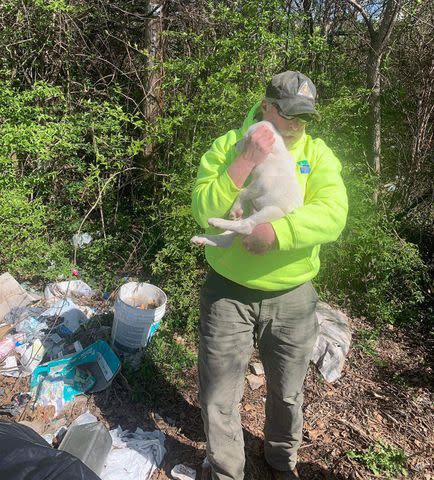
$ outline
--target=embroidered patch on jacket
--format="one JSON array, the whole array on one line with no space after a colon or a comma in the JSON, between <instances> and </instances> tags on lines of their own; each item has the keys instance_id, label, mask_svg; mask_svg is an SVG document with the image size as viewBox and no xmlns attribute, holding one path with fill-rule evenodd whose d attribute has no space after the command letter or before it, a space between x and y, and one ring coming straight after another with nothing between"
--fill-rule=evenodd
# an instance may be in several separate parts
<instances>
[{"instance_id":1,"label":"embroidered patch on jacket","mask_svg":"<svg viewBox=\"0 0 434 480\"><path fill-rule=\"evenodd\" d=\"M302 161L298 161L297 164L299 166L301 175L302 174L309 174L310 172L310 166L308 161L306 160L300 160Z\"/></svg>"}]
</instances>

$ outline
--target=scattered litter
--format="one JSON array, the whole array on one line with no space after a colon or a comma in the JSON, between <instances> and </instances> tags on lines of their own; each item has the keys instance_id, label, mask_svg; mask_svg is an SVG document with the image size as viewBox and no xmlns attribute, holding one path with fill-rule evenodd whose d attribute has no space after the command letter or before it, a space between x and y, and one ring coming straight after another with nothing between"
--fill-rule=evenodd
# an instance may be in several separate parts
<instances>
[{"instance_id":1,"label":"scattered litter","mask_svg":"<svg viewBox=\"0 0 434 480\"><path fill-rule=\"evenodd\" d=\"M59 446L59 450L65 451L73 455L79 459L98 475L102 472L106 458L112 446L112 438L109 432L101 422L96 421L91 423L77 424L70 426Z\"/></svg>"},{"instance_id":2,"label":"scattered litter","mask_svg":"<svg viewBox=\"0 0 434 480\"><path fill-rule=\"evenodd\" d=\"M53 440L52 441L53 445L59 445L63 439L65 435L68 430L66 426L62 425L59 429L55 431Z\"/></svg>"},{"instance_id":3,"label":"scattered litter","mask_svg":"<svg viewBox=\"0 0 434 480\"><path fill-rule=\"evenodd\" d=\"M42 435L42 437L45 441L51 445L52 445L54 438L54 434L46 434Z\"/></svg>"},{"instance_id":4,"label":"scattered litter","mask_svg":"<svg viewBox=\"0 0 434 480\"><path fill-rule=\"evenodd\" d=\"M86 480L97 480L100 478L80 461L68 453L54 449L37 433L28 426L14 422L0 422L0 443L1 447L0 464L0 470L2 478L13 479L44 479L67 480L75 479Z\"/></svg>"},{"instance_id":5,"label":"scattered litter","mask_svg":"<svg viewBox=\"0 0 434 480\"><path fill-rule=\"evenodd\" d=\"M45 349L40 340L36 338L35 342L28 347L21 356L20 361L23 368L23 373L28 375L32 373L35 369L41 362L44 356Z\"/></svg>"},{"instance_id":6,"label":"scattered litter","mask_svg":"<svg viewBox=\"0 0 434 480\"><path fill-rule=\"evenodd\" d=\"M141 310L151 310L155 309L159 306L155 300L150 300L150 301L146 303L142 303L139 305L137 305L137 309L138 308Z\"/></svg>"},{"instance_id":7,"label":"scattered litter","mask_svg":"<svg viewBox=\"0 0 434 480\"><path fill-rule=\"evenodd\" d=\"M3 321L4 317L10 312L13 307L26 306L33 302L40 300L39 296L26 292L12 276L8 273L0 274L0 322Z\"/></svg>"},{"instance_id":8,"label":"scattered litter","mask_svg":"<svg viewBox=\"0 0 434 480\"><path fill-rule=\"evenodd\" d=\"M46 300L50 301L61 298L66 297L73 297L77 298L86 297L91 297L94 293L91 287L81 280L71 280L69 281L65 281L49 284L46 287L44 291L44 296Z\"/></svg>"},{"instance_id":9,"label":"scattered litter","mask_svg":"<svg viewBox=\"0 0 434 480\"><path fill-rule=\"evenodd\" d=\"M43 308L34 306L17 306L12 308L8 314L4 318L5 322L12 325L16 325L20 323L30 317L37 319L41 314L44 310Z\"/></svg>"},{"instance_id":10,"label":"scattered litter","mask_svg":"<svg viewBox=\"0 0 434 480\"><path fill-rule=\"evenodd\" d=\"M252 363L250 366L252 373L258 376L260 375L264 375L264 370L263 366L261 362L254 362L256 363Z\"/></svg>"},{"instance_id":11,"label":"scattered litter","mask_svg":"<svg viewBox=\"0 0 434 480\"><path fill-rule=\"evenodd\" d=\"M72 243L74 247L76 247L80 248L87 244L91 243L92 239L91 235L87 233L84 233L80 234L74 234L72 237Z\"/></svg>"},{"instance_id":12,"label":"scattered litter","mask_svg":"<svg viewBox=\"0 0 434 480\"><path fill-rule=\"evenodd\" d=\"M85 424L97 422L98 420L93 414L92 415L88 409L86 412L82 414L74 420L71 424L71 426L78 425L83 425Z\"/></svg>"},{"instance_id":13,"label":"scattered litter","mask_svg":"<svg viewBox=\"0 0 434 480\"><path fill-rule=\"evenodd\" d=\"M196 471L193 469L182 464L177 464L171 471L171 475L174 479L181 480L195 480L196 478Z\"/></svg>"},{"instance_id":14,"label":"scattered litter","mask_svg":"<svg viewBox=\"0 0 434 480\"><path fill-rule=\"evenodd\" d=\"M87 392L95 385L96 379L87 370L66 366L66 367L47 375L41 378L35 390L32 386L32 394L35 398L37 404L44 406L50 405L54 405L56 417L64 408L66 404L74 400L77 395Z\"/></svg>"},{"instance_id":15,"label":"scattered litter","mask_svg":"<svg viewBox=\"0 0 434 480\"><path fill-rule=\"evenodd\" d=\"M8 336L1 340L0 341L0 363L14 350L16 345L14 339L12 335L8 335Z\"/></svg>"},{"instance_id":16,"label":"scattered litter","mask_svg":"<svg viewBox=\"0 0 434 480\"><path fill-rule=\"evenodd\" d=\"M17 378L20 374L20 370L18 366L16 358L13 355L6 358L3 365L0 368L0 374L6 376L13 377Z\"/></svg>"},{"instance_id":17,"label":"scattered litter","mask_svg":"<svg viewBox=\"0 0 434 480\"><path fill-rule=\"evenodd\" d=\"M5 415L9 415L13 417L15 417L19 415L20 413L20 409L18 406L10 404L6 404L8 405L4 405L0 406L0 414Z\"/></svg>"},{"instance_id":18,"label":"scattered litter","mask_svg":"<svg viewBox=\"0 0 434 480\"><path fill-rule=\"evenodd\" d=\"M20 414L22 408L26 406L31 399L30 395L26 393L17 393L11 398L11 403L6 405L0 406L0 414L6 414L15 417Z\"/></svg>"},{"instance_id":19,"label":"scattered litter","mask_svg":"<svg viewBox=\"0 0 434 480\"><path fill-rule=\"evenodd\" d=\"M94 308L85 305L81 306L81 305L77 307L85 314L88 319L94 316L97 312L98 311Z\"/></svg>"},{"instance_id":20,"label":"scattered litter","mask_svg":"<svg viewBox=\"0 0 434 480\"><path fill-rule=\"evenodd\" d=\"M351 341L351 334L348 322L348 317L341 312L333 309L328 305L319 301L316 312L319 324L319 335L316 343L314 347L311 360L314 362L326 381L331 383L338 379L341 375L346 356L348 353Z\"/></svg>"},{"instance_id":21,"label":"scattered litter","mask_svg":"<svg viewBox=\"0 0 434 480\"><path fill-rule=\"evenodd\" d=\"M48 330L48 326L46 322L41 319L41 320L32 316L29 316L15 325L15 331L18 333L23 333L26 341L30 341L36 338L42 337L45 335L44 331Z\"/></svg>"},{"instance_id":22,"label":"scattered litter","mask_svg":"<svg viewBox=\"0 0 434 480\"><path fill-rule=\"evenodd\" d=\"M0 340L2 339L12 330L13 326L11 325L3 325L1 326L0 327Z\"/></svg>"},{"instance_id":23,"label":"scattered litter","mask_svg":"<svg viewBox=\"0 0 434 480\"><path fill-rule=\"evenodd\" d=\"M145 432L139 428L133 433L120 427L110 431L113 441L113 446L106 460L106 465L101 475L101 480L136 480L140 478L142 480L149 480L154 472L161 464L166 452L164 446L165 436L161 431Z\"/></svg>"},{"instance_id":24,"label":"scattered litter","mask_svg":"<svg viewBox=\"0 0 434 480\"><path fill-rule=\"evenodd\" d=\"M11 400L12 402L13 403L20 407L24 407L31 399L31 395L28 393L17 393L13 395Z\"/></svg>"},{"instance_id":25,"label":"scattered litter","mask_svg":"<svg viewBox=\"0 0 434 480\"><path fill-rule=\"evenodd\" d=\"M58 327L58 333L63 336L68 336L78 331L81 325L87 323L88 318L82 311L73 301L72 299L67 297L58 301L42 313L40 317L49 318L63 318L63 322Z\"/></svg>"},{"instance_id":26,"label":"scattered litter","mask_svg":"<svg viewBox=\"0 0 434 480\"><path fill-rule=\"evenodd\" d=\"M251 374L246 377L251 389L254 390L256 390L263 386L265 382L263 377L257 376L253 374Z\"/></svg>"},{"instance_id":27,"label":"scattered litter","mask_svg":"<svg viewBox=\"0 0 434 480\"><path fill-rule=\"evenodd\" d=\"M0 396L4 396L5 394L5 389L2 387L0 387Z\"/></svg>"},{"instance_id":28,"label":"scattered litter","mask_svg":"<svg viewBox=\"0 0 434 480\"><path fill-rule=\"evenodd\" d=\"M100 391L108 387L120 369L120 361L106 342L99 340L83 350L68 357L52 361L37 367L33 373L30 384L32 395L36 403L42 405L55 405L56 417L63 409L66 404L74 400L76 396L83 393Z\"/></svg>"}]
</instances>

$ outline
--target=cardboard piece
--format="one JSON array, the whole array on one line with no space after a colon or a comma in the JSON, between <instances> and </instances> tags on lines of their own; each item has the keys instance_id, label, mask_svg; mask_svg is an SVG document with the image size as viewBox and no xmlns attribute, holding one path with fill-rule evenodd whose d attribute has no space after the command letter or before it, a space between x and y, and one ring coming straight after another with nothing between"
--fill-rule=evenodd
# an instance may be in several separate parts
<instances>
[{"instance_id":1,"label":"cardboard piece","mask_svg":"<svg viewBox=\"0 0 434 480\"><path fill-rule=\"evenodd\" d=\"M13 326L11 325L5 325L0 327L0 340L2 339L12 330Z\"/></svg>"},{"instance_id":2,"label":"cardboard piece","mask_svg":"<svg viewBox=\"0 0 434 480\"><path fill-rule=\"evenodd\" d=\"M0 324L4 318L11 310L14 307L26 306L33 302L40 300L41 297L29 293L21 287L21 286L8 272L0 275Z\"/></svg>"}]
</instances>

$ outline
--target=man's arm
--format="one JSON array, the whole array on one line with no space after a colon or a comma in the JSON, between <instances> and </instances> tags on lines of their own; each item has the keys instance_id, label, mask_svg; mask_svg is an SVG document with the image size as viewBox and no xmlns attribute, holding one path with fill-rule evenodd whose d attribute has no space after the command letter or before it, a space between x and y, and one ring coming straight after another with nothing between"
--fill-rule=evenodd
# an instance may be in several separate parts
<instances>
[{"instance_id":1,"label":"man's arm","mask_svg":"<svg viewBox=\"0 0 434 480\"><path fill-rule=\"evenodd\" d=\"M348 209L348 203L346 191L341 175L341 164L329 148L322 141L319 146L317 159L307 182L304 206L298 209L282 218L271 223L276 236L279 250L290 250L310 247L336 240L345 226Z\"/></svg>"},{"instance_id":2,"label":"man's arm","mask_svg":"<svg viewBox=\"0 0 434 480\"><path fill-rule=\"evenodd\" d=\"M205 153L202 158L192 196L192 207L193 215L199 225L208 228L208 217L226 217L241 188L255 166L260 163L271 151L274 141L274 137L271 131L264 126L256 130L247 141L243 152L237 156L234 146L239 139L241 133L233 130L222 137L218 138L213 144L210 150Z\"/></svg>"},{"instance_id":3,"label":"man's arm","mask_svg":"<svg viewBox=\"0 0 434 480\"><path fill-rule=\"evenodd\" d=\"M228 166L235 155L234 147L238 140L238 131L232 130L225 135L215 140L210 149L202 156L196 180L192 194L192 210L193 216L199 225L204 228L208 228L208 218L213 217L224 217L230 209L240 190L230 177L227 170Z\"/></svg>"}]
</instances>

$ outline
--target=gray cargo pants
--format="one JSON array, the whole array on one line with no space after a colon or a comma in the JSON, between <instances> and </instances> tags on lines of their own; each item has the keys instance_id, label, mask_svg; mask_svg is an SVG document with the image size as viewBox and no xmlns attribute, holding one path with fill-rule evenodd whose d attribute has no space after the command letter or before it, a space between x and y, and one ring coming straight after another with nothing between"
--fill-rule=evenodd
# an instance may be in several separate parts
<instances>
[{"instance_id":1,"label":"gray cargo pants","mask_svg":"<svg viewBox=\"0 0 434 480\"><path fill-rule=\"evenodd\" d=\"M303 396L303 385L313 347L318 334L318 326L315 309L318 297L310 281L288 291L278 292L267 292L245 288L211 271L201 291L201 308L199 333L200 343L198 365L201 409L207 441L207 456L212 468L212 480L242 480L244 476L244 443L238 406L243 394L245 374L255 341L259 349L265 372L267 384L265 435L265 458L274 469L285 471L294 468L297 460L297 451L301 443L303 418L302 410Z\"/></svg>"}]
</instances>

